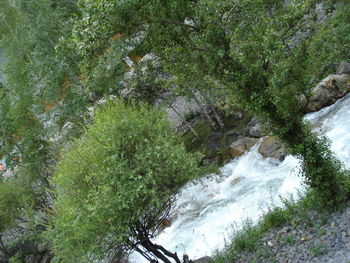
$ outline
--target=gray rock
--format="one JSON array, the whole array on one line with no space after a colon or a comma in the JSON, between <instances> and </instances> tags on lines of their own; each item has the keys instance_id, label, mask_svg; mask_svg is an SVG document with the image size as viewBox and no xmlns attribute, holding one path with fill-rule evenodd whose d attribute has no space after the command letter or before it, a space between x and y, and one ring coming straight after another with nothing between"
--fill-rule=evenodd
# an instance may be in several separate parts
<instances>
[{"instance_id":1,"label":"gray rock","mask_svg":"<svg viewBox=\"0 0 350 263\"><path fill-rule=\"evenodd\" d=\"M346 62L342 62L338 65L336 73L337 74L339 75L346 74L350 75L350 63Z\"/></svg>"},{"instance_id":2,"label":"gray rock","mask_svg":"<svg viewBox=\"0 0 350 263\"><path fill-rule=\"evenodd\" d=\"M259 138L263 136L264 136L264 134L262 130L261 125L260 123L259 123L254 126L255 127L250 128L249 133L250 136L255 138Z\"/></svg>"},{"instance_id":3,"label":"gray rock","mask_svg":"<svg viewBox=\"0 0 350 263\"><path fill-rule=\"evenodd\" d=\"M259 123L259 120L255 117L253 117L250 121L245 128L244 132L245 136L249 136L249 132L251 128L252 128Z\"/></svg>"},{"instance_id":4,"label":"gray rock","mask_svg":"<svg viewBox=\"0 0 350 263\"><path fill-rule=\"evenodd\" d=\"M260 138L266 135L263 130L260 121L256 118L254 117L247 125L244 131L245 136L256 138Z\"/></svg>"}]
</instances>

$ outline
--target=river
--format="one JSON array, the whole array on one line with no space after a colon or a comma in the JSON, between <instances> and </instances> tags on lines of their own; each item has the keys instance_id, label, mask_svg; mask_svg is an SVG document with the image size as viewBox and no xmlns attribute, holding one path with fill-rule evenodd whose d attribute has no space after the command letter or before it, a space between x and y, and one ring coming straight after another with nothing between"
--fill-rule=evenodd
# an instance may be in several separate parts
<instances>
[{"instance_id":1,"label":"river","mask_svg":"<svg viewBox=\"0 0 350 263\"><path fill-rule=\"evenodd\" d=\"M265 159L257 152L259 142L247 153L222 167L220 176L216 175L210 175L194 183L188 184L179 194L176 206L180 207L176 213L176 217L171 226L165 229L154 241L162 245L172 251L176 251L180 256L185 253L192 258L197 258L207 255L213 255L215 251L223 249L227 240L234 229L239 229L247 218L256 222L269 207L281 204L281 197L289 197L293 195L296 199L303 190L302 178L298 175L300 171L299 161L294 156L288 156L281 163L271 159ZM326 136L332 141L331 148L339 159L344 162L346 168L350 168L350 94L331 106L305 116L305 120L317 126L317 132ZM132 254L130 260L134 263L147 262L137 254Z\"/></svg>"}]
</instances>

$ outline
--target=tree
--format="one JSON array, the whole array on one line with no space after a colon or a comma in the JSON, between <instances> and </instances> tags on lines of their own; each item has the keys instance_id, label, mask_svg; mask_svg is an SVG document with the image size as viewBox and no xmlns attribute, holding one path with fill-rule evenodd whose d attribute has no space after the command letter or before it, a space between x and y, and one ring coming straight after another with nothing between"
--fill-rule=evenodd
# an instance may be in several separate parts
<instances>
[{"instance_id":1,"label":"tree","mask_svg":"<svg viewBox=\"0 0 350 263\"><path fill-rule=\"evenodd\" d=\"M180 263L176 253L172 253L151 241L164 218L169 215L173 206L174 195L185 183L199 175L199 154L187 154L183 145L179 144L163 114L142 105L138 106L134 103L126 104L120 101L108 103L96 111L92 124L87 127L83 136L73 141L69 148L65 150L57 167L57 172L51 181L57 199L54 204L52 223L47 235L52 240L54 252L57 260L61 259L65 262L88 262L99 259L105 258L121 246L138 251L149 260L156 257L164 262L169 263L171 258Z\"/></svg>"},{"instance_id":2,"label":"tree","mask_svg":"<svg viewBox=\"0 0 350 263\"><path fill-rule=\"evenodd\" d=\"M72 40L85 58L84 63L88 60L92 61L97 52L110 46L107 35L122 33L118 43L127 43L142 31L142 38L138 39L137 45L158 57L166 73L174 77L178 85L190 90L206 84L207 80L216 82L230 90L244 108L259 117L286 145L292 154L301 160L306 183L324 200L332 204L347 196L347 191L340 185L345 184L346 177L339 163L328 148L328 141L318 138L302 120L303 110L296 95L306 92L313 83L307 74L314 65L308 45L317 30L322 26L322 22L317 20L316 4L322 3L335 8L334 1L294 0L288 2L281 0L267 0L217 1L212 0L194 1L183 0L155 1L131 0L123 2L80 0L83 7L82 19L76 21ZM312 51L312 56L317 56L322 49ZM339 196L340 189L345 194ZM91 32L83 35L78 32ZM95 67L90 63L91 68Z\"/></svg>"}]
</instances>

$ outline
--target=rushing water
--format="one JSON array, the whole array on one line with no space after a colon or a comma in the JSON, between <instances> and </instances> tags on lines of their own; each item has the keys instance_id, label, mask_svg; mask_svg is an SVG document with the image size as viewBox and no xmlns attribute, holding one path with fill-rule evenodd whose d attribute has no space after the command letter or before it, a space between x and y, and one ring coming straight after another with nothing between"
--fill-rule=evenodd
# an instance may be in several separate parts
<instances>
[{"instance_id":1,"label":"rushing water","mask_svg":"<svg viewBox=\"0 0 350 263\"><path fill-rule=\"evenodd\" d=\"M177 202L180 207L176 213L176 217L171 226L167 228L156 238L155 242L161 244L172 251L176 251L180 255L185 253L195 258L213 254L215 250L223 248L227 239L233 228L238 229L244 220L249 218L256 222L264 211L272 205L280 205L282 196L292 195L297 196L298 191L303 190L301 178L297 176L299 172L299 160L289 155L281 163L270 159L265 159L257 152L259 143L249 151L249 152L225 165L221 170L221 177L211 175L202 179L198 182L187 185L180 193ZM332 106L323 109L318 112L307 115L305 119L316 126L318 132L328 137L332 142L331 148L344 163L346 168L350 168L350 94ZM130 259L134 263L147 262L135 253Z\"/></svg>"}]
</instances>

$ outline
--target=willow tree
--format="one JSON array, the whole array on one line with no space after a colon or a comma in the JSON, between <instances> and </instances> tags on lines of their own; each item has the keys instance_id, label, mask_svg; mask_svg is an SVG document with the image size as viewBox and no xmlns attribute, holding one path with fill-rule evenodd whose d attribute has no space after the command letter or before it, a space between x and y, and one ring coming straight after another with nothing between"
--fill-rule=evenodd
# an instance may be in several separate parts
<instances>
[{"instance_id":1,"label":"willow tree","mask_svg":"<svg viewBox=\"0 0 350 263\"><path fill-rule=\"evenodd\" d=\"M184 184L198 175L201 170L199 166L199 154L193 154L187 153L183 145L179 143L164 115L145 106L126 105L122 102L108 103L96 112L92 125L88 125L83 136L72 143L69 148L65 150L57 168L57 172L51 182L55 189L54 193L57 199L54 203L52 225L46 236L52 241L55 258L58 262L98 262L111 256L121 247L128 250L135 250L149 260L157 258L166 263L176 262L180 263L178 256L152 241L152 237L160 230L163 220L168 217L174 207L174 199L177 192Z\"/></svg>"},{"instance_id":2,"label":"willow tree","mask_svg":"<svg viewBox=\"0 0 350 263\"><path fill-rule=\"evenodd\" d=\"M117 77L122 64L122 59L117 63L115 59L120 59L132 49L136 49L150 52L162 63L166 73L172 75L178 87L188 90L213 83L219 86L223 86L232 92L236 99L243 107L257 116L265 122L273 134L277 135L287 146L292 154L300 158L306 183L324 199L334 204L339 198L339 190L346 192L342 186L346 177L339 163L330 151L327 140L317 137L302 120L303 112L297 96L312 86L311 77L305 74L314 66L308 45L315 33L323 23L317 19L316 5L321 3L326 11L328 7L335 8L334 2L341 1L292 0L287 3L283 0L242 0L238 1L190 0L147 1L143 0L112 1L108 0L80 0L79 4L82 10L82 17L75 22L72 37L64 41L77 48L83 58L82 67L88 72L94 72L103 79L104 67L111 73L112 68L97 62L95 58L99 58L101 54L114 59L113 65L119 65L113 70ZM323 49L312 50L312 56L317 56Z\"/></svg>"}]
</instances>

